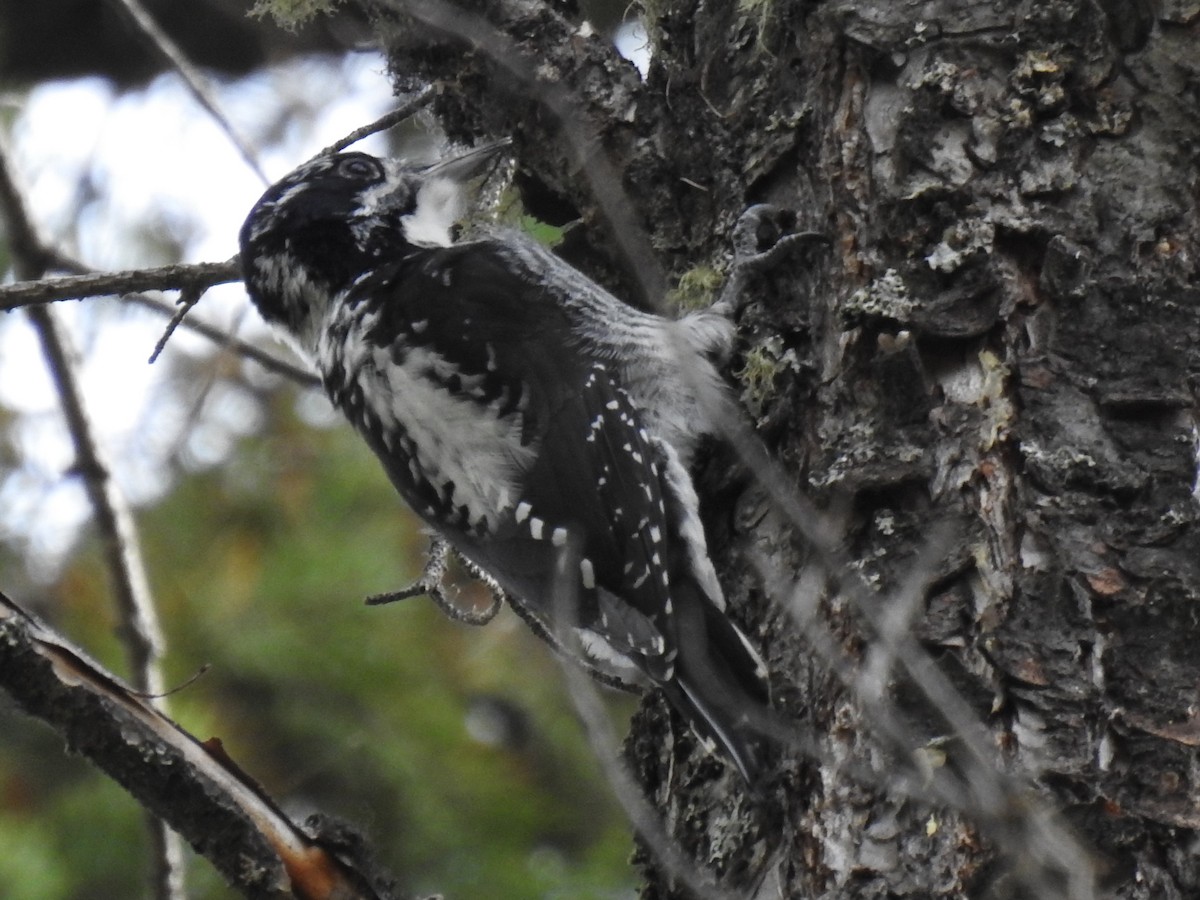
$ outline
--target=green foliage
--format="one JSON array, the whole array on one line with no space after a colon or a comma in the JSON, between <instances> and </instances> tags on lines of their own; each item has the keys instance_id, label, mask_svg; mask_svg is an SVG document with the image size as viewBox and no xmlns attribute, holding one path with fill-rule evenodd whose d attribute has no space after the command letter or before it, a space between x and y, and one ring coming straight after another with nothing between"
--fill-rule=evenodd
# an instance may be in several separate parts
<instances>
[{"instance_id":1,"label":"green foliage","mask_svg":"<svg viewBox=\"0 0 1200 900\"><path fill-rule=\"evenodd\" d=\"M96 897L136 897L145 894L145 836L140 808L114 783L100 776L79 758L65 758L53 734L11 713L0 715L6 738L0 758L0 781L4 799L0 809L0 893L7 900L55 900Z\"/></svg>"},{"instance_id":2,"label":"green foliage","mask_svg":"<svg viewBox=\"0 0 1200 900\"><path fill-rule=\"evenodd\" d=\"M451 623L424 598L376 608L361 603L365 596L405 585L417 574L425 541L375 461L348 426L316 431L294 417L290 395L273 398L262 434L245 440L227 466L184 478L163 504L142 514L141 529L169 642L168 681L180 685L206 664L207 674L169 698L173 716L200 738L219 736L229 754L289 809L334 814L360 826L407 891L446 894L455 898L608 897L631 891L628 830L612 802L568 703L557 663L521 622L507 613L483 629ZM140 896L144 877L141 810L114 785L62 753L33 722L0 714L0 724L25 738L0 755L0 784L29 798L22 807L0 806L0 896L28 899ZM123 672L96 553L81 553L57 588L53 619L81 643ZM471 737L467 721L482 702L513 711L525 738L496 744ZM198 900L233 896L207 864L197 861L189 895Z\"/></svg>"},{"instance_id":3,"label":"green foliage","mask_svg":"<svg viewBox=\"0 0 1200 900\"><path fill-rule=\"evenodd\" d=\"M526 211L518 191L509 188L501 194L492 214L495 220L507 226L524 232L543 245L553 248L563 241L567 228L549 224L537 218Z\"/></svg>"},{"instance_id":4,"label":"green foliage","mask_svg":"<svg viewBox=\"0 0 1200 900\"><path fill-rule=\"evenodd\" d=\"M66 894L69 873L63 865L48 825L44 820L21 822L17 817L5 816L0 821L0 846L4 846L4 853L0 855L0 884L12 887L6 895L10 900L53 900Z\"/></svg>"},{"instance_id":5,"label":"green foliage","mask_svg":"<svg viewBox=\"0 0 1200 900\"><path fill-rule=\"evenodd\" d=\"M565 229L542 221L528 214L519 216L517 227L544 245L552 248L558 245L564 239Z\"/></svg>"}]
</instances>

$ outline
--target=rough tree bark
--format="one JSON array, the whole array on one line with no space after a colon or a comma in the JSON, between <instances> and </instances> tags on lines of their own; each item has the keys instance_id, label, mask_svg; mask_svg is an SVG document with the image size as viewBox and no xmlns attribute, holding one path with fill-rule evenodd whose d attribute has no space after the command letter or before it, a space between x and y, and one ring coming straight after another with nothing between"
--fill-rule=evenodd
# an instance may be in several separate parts
<instances>
[{"instance_id":1,"label":"rough tree bark","mask_svg":"<svg viewBox=\"0 0 1200 900\"><path fill-rule=\"evenodd\" d=\"M749 203L768 200L797 209L805 225L828 231L834 249L796 257L758 280L739 315L741 344L735 368L760 433L800 487L838 514L840 540L886 616L924 554L914 632L981 721L997 767L1036 776L1036 792L1091 848L1102 891L1121 897L1196 897L1200 707L1194 379L1200 310L1195 278L1200 100L1200 5L1175 2L901 0L730 4L663 0L646 10L655 54L644 82L564 6L553 11L532 0L486 0L448 21L420 2L377 5L389 21L402 6L414 17L390 34L392 64L399 78L445 82L437 112L454 137L513 133L530 205L582 215L597 255L583 262L627 295L657 283L622 261L595 187L570 151L570 128L596 134L662 270L678 275L724 265L731 223ZM748 803L652 701L637 718L627 753L685 849L735 887L761 884L788 897L1031 896L1033 882L977 817L899 794L891 772L908 764L792 617L765 597L763 566L804 587L850 667L867 662L878 638L847 597L845 573L832 572L772 509L771 488L710 471L702 475L712 535L735 612L761 641L775 672L777 700L815 752L788 760L767 804ZM908 749L934 766L955 767L961 735L891 667L883 695L920 741ZM648 862L645 898L681 894ZM492 47L472 33L478 14L507 37ZM550 101L563 88L575 99L568 124ZM1065 894L1092 895L1083 875Z\"/></svg>"},{"instance_id":2,"label":"rough tree bark","mask_svg":"<svg viewBox=\"0 0 1200 900\"><path fill-rule=\"evenodd\" d=\"M625 753L678 845L735 892L766 897L1190 897L1200 895L1197 843L1200 725L1195 380L1200 302L1195 276L1200 128L1200 5L1192 0L1028 0L1006 4L963 0L843 0L732 4L661 0L645 11L655 54L644 81L563 2L479 0L459 8L428 0L362 0L387 42L398 88L437 81L437 114L453 138L513 135L523 199L542 218L584 221L571 257L629 299L659 305L668 284L703 294L728 262L730 228L749 203L768 201L797 210L801 226L828 232L833 246L794 254L751 279L738 312L739 352L731 369L759 435L786 472L785 482L755 478L716 447L698 475L712 544L734 613L762 645L772 669L777 710L798 736L771 783L754 799L651 697L636 718ZM649 847L643 855L646 898L684 897ZM822 509L796 522L795 486Z\"/></svg>"}]
</instances>

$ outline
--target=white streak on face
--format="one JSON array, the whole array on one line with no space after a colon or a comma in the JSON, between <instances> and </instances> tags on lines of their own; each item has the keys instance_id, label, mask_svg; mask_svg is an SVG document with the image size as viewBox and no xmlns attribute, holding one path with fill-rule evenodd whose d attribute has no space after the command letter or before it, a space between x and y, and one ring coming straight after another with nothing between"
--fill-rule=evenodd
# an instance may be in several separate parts
<instances>
[{"instance_id":1,"label":"white streak on face","mask_svg":"<svg viewBox=\"0 0 1200 900\"><path fill-rule=\"evenodd\" d=\"M278 208L287 208L289 204L293 201L295 197L309 189L311 183L306 177L293 184L283 191L277 199L274 205ZM316 169L310 169L309 173L315 173Z\"/></svg>"},{"instance_id":2,"label":"white streak on face","mask_svg":"<svg viewBox=\"0 0 1200 900\"><path fill-rule=\"evenodd\" d=\"M465 208L465 199L462 187L451 179L435 177L423 185L418 192L415 212L402 218L407 239L416 246L450 246L453 242L450 229L463 215Z\"/></svg>"}]
</instances>

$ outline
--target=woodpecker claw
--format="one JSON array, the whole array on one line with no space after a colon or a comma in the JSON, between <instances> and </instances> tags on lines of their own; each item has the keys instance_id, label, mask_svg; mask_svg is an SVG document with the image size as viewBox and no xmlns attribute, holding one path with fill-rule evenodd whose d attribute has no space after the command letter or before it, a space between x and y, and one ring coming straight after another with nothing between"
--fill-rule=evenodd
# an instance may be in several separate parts
<instances>
[{"instance_id":1,"label":"woodpecker claw","mask_svg":"<svg viewBox=\"0 0 1200 900\"><path fill-rule=\"evenodd\" d=\"M742 304L749 277L770 269L800 245L814 242L828 244L833 243L829 236L815 231L790 232L798 220L793 211L769 204L758 204L746 210L739 218L733 232L734 259L730 276L719 298L710 309L722 315L731 316Z\"/></svg>"},{"instance_id":2,"label":"woodpecker claw","mask_svg":"<svg viewBox=\"0 0 1200 900\"><path fill-rule=\"evenodd\" d=\"M372 595L366 598L365 603L370 606L378 606L426 595L452 620L472 625L485 625L499 613L504 596L498 584L489 576L472 563L460 557L464 567L475 578L484 584L491 594L492 602L483 610L466 610L456 605L446 594L441 585L449 564L450 545L443 538L435 536L431 539L426 563L420 577L405 589Z\"/></svg>"},{"instance_id":3,"label":"woodpecker claw","mask_svg":"<svg viewBox=\"0 0 1200 900\"><path fill-rule=\"evenodd\" d=\"M804 231L784 235L771 247L760 252L739 259L736 263L739 269L751 271L760 271L773 265L801 244L812 243L832 244L831 238L824 233L812 231Z\"/></svg>"}]
</instances>

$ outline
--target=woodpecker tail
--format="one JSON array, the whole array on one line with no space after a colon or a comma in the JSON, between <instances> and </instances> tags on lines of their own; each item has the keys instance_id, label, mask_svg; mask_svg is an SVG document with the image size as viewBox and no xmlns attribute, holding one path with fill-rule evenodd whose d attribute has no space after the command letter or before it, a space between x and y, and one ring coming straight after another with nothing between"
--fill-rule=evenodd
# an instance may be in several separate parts
<instances>
[{"instance_id":1,"label":"woodpecker tail","mask_svg":"<svg viewBox=\"0 0 1200 900\"><path fill-rule=\"evenodd\" d=\"M674 593L678 638L674 677L662 685L667 699L706 743L718 746L752 789L758 784L765 770L770 742L753 721L769 714L769 697L765 667L746 636L690 581Z\"/></svg>"}]
</instances>

